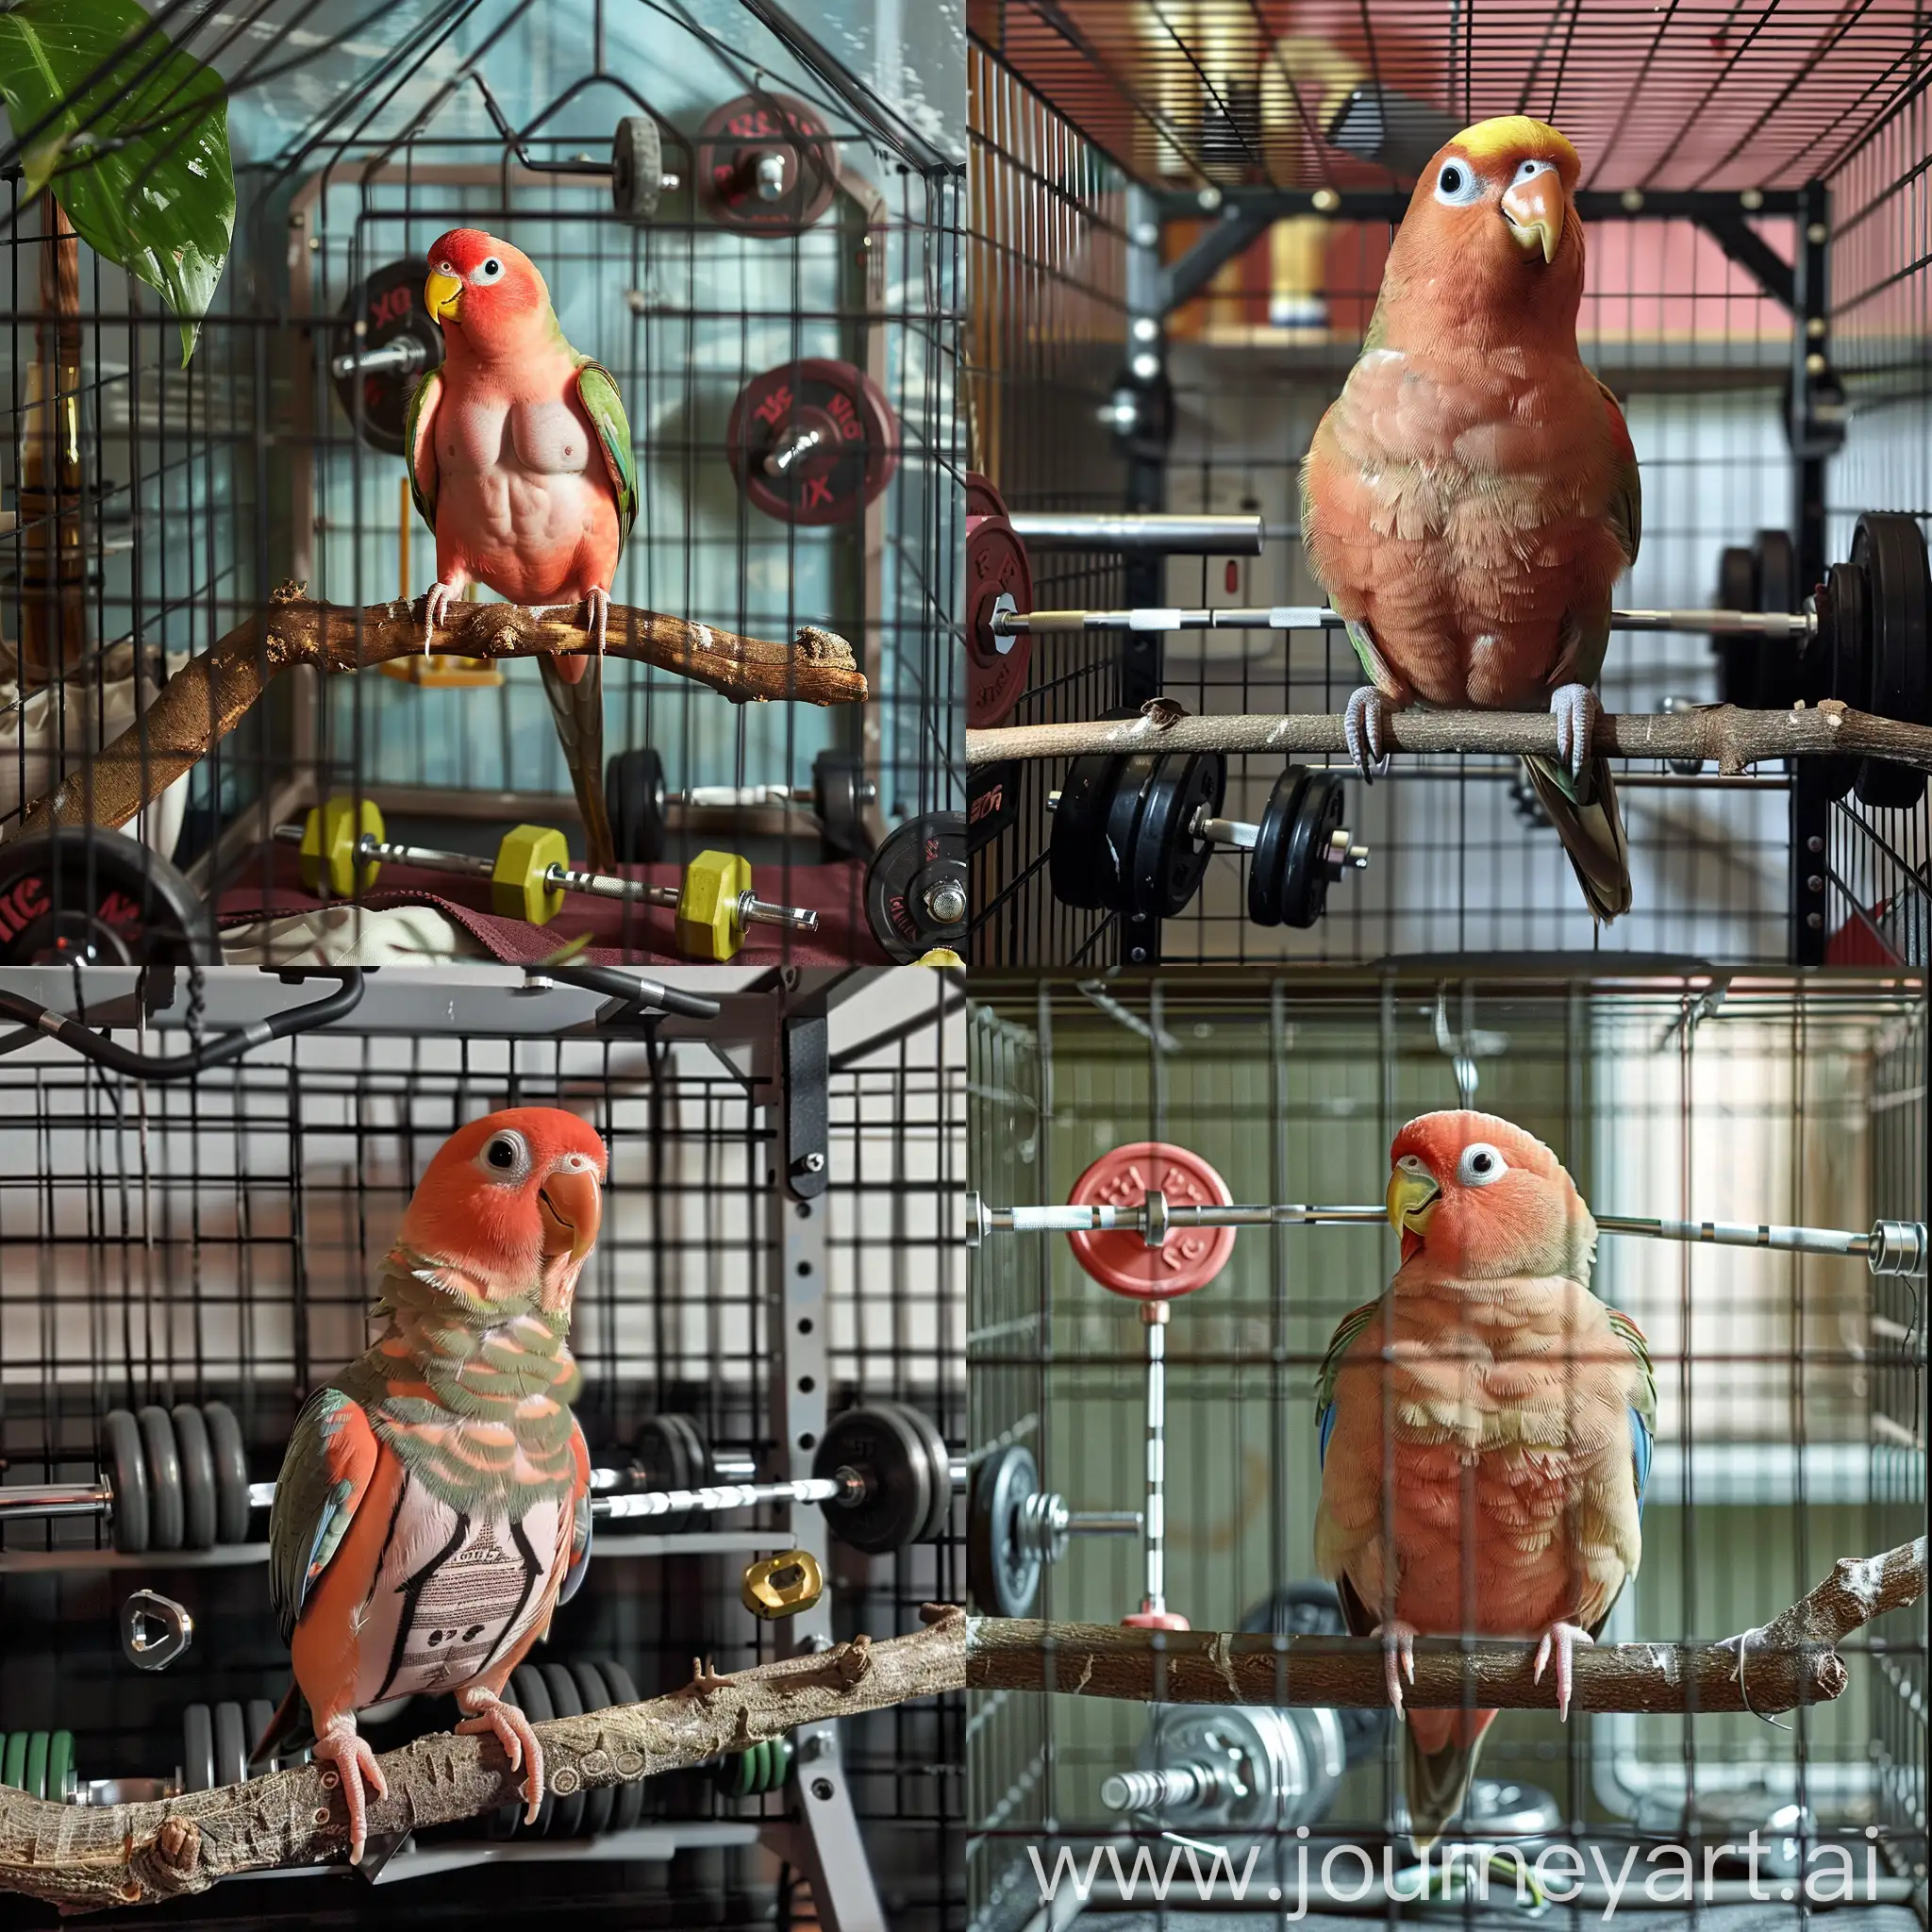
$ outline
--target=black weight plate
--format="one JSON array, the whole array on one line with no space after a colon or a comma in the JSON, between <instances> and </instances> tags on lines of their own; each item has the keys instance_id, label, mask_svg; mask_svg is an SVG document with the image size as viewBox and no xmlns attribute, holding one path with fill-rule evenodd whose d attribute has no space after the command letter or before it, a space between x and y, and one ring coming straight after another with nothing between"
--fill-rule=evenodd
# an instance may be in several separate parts
<instances>
[{"instance_id":1,"label":"black weight plate","mask_svg":"<svg viewBox=\"0 0 1932 1932\"><path fill-rule=\"evenodd\" d=\"M248 1458L239 1421L225 1402L210 1401L201 1407L213 1465L216 1493L216 1541L221 1543L233 1544L248 1541L251 1511Z\"/></svg>"},{"instance_id":2,"label":"black weight plate","mask_svg":"<svg viewBox=\"0 0 1932 1932\"><path fill-rule=\"evenodd\" d=\"M1161 919L1178 917L1197 892L1212 849L1191 830L1196 816L1217 814L1224 791L1225 758L1217 752L1189 755L1168 754L1158 758L1141 791L1140 809L1126 852L1130 896L1129 915Z\"/></svg>"},{"instance_id":3,"label":"black weight plate","mask_svg":"<svg viewBox=\"0 0 1932 1932\"><path fill-rule=\"evenodd\" d=\"M930 1458L924 1434L896 1405L883 1404L843 1411L829 1425L814 1456L813 1475L826 1478L847 1467L867 1477L867 1494L857 1505L827 1504L824 1513L829 1529L843 1541L871 1554L888 1554L908 1546L921 1538L933 1508Z\"/></svg>"},{"instance_id":4,"label":"black weight plate","mask_svg":"<svg viewBox=\"0 0 1932 1932\"><path fill-rule=\"evenodd\" d=\"M252 1699L247 1702L244 1712L244 1733L251 1757L256 1742L264 1737L273 1722L275 1711L275 1706L267 1699ZM264 1772L283 1768L283 1760L278 1757L272 1762L263 1766Z\"/></svg>"},{"instance_id":5,"label":"black weight plate","mask_svg":"<svg viewBox=\"0 0 1932 1932\"><path fill-rule=\"evenodd\" d=\"M115 1548L123 1554L142 1554L148 1549L150 1533L149 1489L140 1427L131 1412L119 1408L109 1411L103 1420L99 1455L102 1470L112 1491L112 1535Z\"/></svg>"},{"instance_id":6,"label":"black weight plate","mask_svg":"<svg viewBox=\"0 0 1932 1932\"><path fill-rule=\"evenodd\" d=\"M1752 550L1757 593L1756 608L1762 612L1797 612L1806 591L1799 583L1797 560L1792 541L1783 530L1768 529L1757 532ZM1757 703L1771 709L1790 707L1800 694L1797 652L1794 643L1765 641L1760 643L1756 691Z\"/></svg>"},{"instance_id":7,"label":"black weight plate","mask_svg":"<svg viewBox=\"0 0 1932 1932\"><path fill-rule=\"evenodd\" d=\"M157 1551L181 1549L185 1517L180 1459L170 1413L157 1405L146 1405L137 1411L148 1477L150 1547Z\"/></svg>"},{"instance_id":8,"label":"black weight plate","mask_svg":"<svg viewBox=\"0 0 1932 1932\"><path fill-rule=\"evenodd\" d=\"M942 1540L950 1524L953 1502L952 1466L950 1454L941 1432L923 1411L908 1404L894 1403L884 1405L896 1410L917 1433L924 1448L930 1491L929 1512L915 1541L929 1541Z\"/></svg>"},{"instance_id":9,"label":"black weight plate","mask_svg":"<svg viewBox=\"0 0 1932 1932\"><path fill-rule=\"evenodd\" d=\"M708 1449L694 1424L682 1415L667 1414L649 1419L640 1428L632 1450L641 1488L649 1492L690 1490L708 1485L713 1472ZM702 1512L685 1511L643 1520L646 1532L666 1535L682 1534L708 1520Z\"/></svg>"},{"instance_id":10,"label":"black weight plate","mask_svg":"<svg viewBox=\"0 0 1932 1932\"><path fill-rule=\"evenodd\" d=\"M607 1709L614 1702L606 1685L599 1665L589 1661L576 1661L570 1668L577 1688L582 1712L591 1714ZM608 1829L618 1789L610 1784L586 1788L583 1793L582 1831L589 1836L601 1835Z\"/></svg>"},{"instance_id":11,"label":"black weight plate","mask_svg":"<svg viewBox=\"0 0 1932 1932\"><path fill-rule=\"evenodd\" d=\"M245 1783L248 1778L249 1740L246 1734L244 1710L240 1703L224 1700L213 1707L213 1735L215 1775L217 1787Z\"/></svg>"},{"instance_id":12,"label":"black weight plate","mask_svg":"<svg viewBox=\"0 0 1932 1932\"><path fill-rule=\"evenodd\" d=\"M214 1790L217 1783L213 1715L208 1704L194 1703L187 1707L183 1716L183 1754L182 1779L184 1791L192 1792Z\"/></svg>"},{"instance_id":13,"label":"black weight plate","mask_svg":"<svg viewBox=\"0 0 1932 1932\"><path fill-rule=\"evenodd\" d=\"M624 1782L615 1788L615 1797L610 1824L611 1831L633 1829L642 1819L645 1792L645 1779L638 1778ZM600 1673L610 1693L613 1706L625 1706L641 1701L635 1682L622 1663L607 1659L599 1664Z\"/></svg>"},{"instance_id":14,"label":"black weight plate","mask_svg":"<svg viewBox=\"0 0 1932 1932\"><path fill-rule=\"evenodd\" d=\"M1116 909L1121 893L1120 872L1107 836L1111 806L1120 785L1124 758L1110 755L1087 754L1073 759L1060 787L1049 834L1048 878L1054 896L1061 905L1091 909Z\"/></svg>"},{"instance_id":15,"label":"black weight plate","mask_svg":"<svg viewBox=\"0 0 1932 1932\"><path fill-rule=\"evenodd\" d=\"M1714 634L1709 641L1717 659L1720 701L1749 709L1757 706L1758 662L1765 646L1761 639ZM1721 552L1715 607L1725 610L1753 611L1758 609L1756 561L1750 548L1729 545Z\"/></svg>"},{"instance_id":16,"label":"black weight plate","mask_svg":"<svg viewBox=\"0 0 1932 1932\"><path fill-rule=\"evenodd\" d=\"M866 877L864 899L868 926L884 951L898 963L912 963L935 948L958 949L964 941L967 924L963 910L958 920L942 920L928 901L940 892L955 895L963 908L967 901L966 836L964 813L937 812L908 820L890 833L874 855Z\"/></svg>"},{"instance_id":17,"label":"black weight plate","mask_svg":"<svg viewBox=\"0 0 1932 1932\"><path fill-rule=\"evenodd\" d=\"M171 1413L179 1457L183 1508L183 1548L198 1550L209 1548L215 1543L218 1513L215 1470L206 1422L202 1412L191 1404L178 1404Z\"/></svg>"},{"instance_id":18,"label":"black weight plate","mask_svg":"<svg viewBox=\"0 0 1932 1932\"><path fill-rule=\"evenodd\" d=\"M1123 758L1107 808L1105 826L1106 869L1104 876L1107 908L1123 917L1130 917L1136 909L1134 858L1137 835L1151 790L1156 784L1164 754L1150 752L1134 753Z\"/></svg>"},{"instance_id":19,"label":"black weight plate","mask_svg":"<svg viewBox=\"0 0 1932 1932\"><path fill-rule=\"evenodd\" d=\"M178 966L220 964L219 946L210 929L208 911L178 870L131 838L106 828L66 826L0 846L0 966L95 964Z\"/></svg>"},{"instance_id":20,"label":"black weight plate","mask_svg":"<svg viewBox=\"0 0 1932 1932\"><path fill-rule=\"evenodd\" d=\"M830 864L850 858L869 858L874 845L864 819L866 777L862 758L824 748L815 756L812 771L813 804L821 825L822 858Z\"/></svg>"},{"instance_id":21,"label":"black weight plate","mask_svg":"<svg viewBox=\"0 0 1932 1932\"><path fill-rule=\"evenodd\" d=\"M1042 1565L1041 1554L1019 1541L1022 1505L1039 1491L1038 1467L1029 1448L1018 1442L1008 1444L976 1465L972 1476L967 1530L968 1579L974 1599L982 1612L1011 1618L1029 1616L1037 1597Z\"/></svg>"},{"instance_id":22,"label":"black weight plate","mask_svg":"<svg viewBox=\"0 0 1932 1932\"><path fill-rule=\"evenodd\" d=\"M427 272L426 259L405 259L377 270L349 293L333 332L329 358L380 347L407 335L424 351L424 361L416 371L383 370L330 376L339 403L369 445L391 456L403 455L409 398L415 386L445 358L442 332L422 305ZM363 324L363 334L357 335L357 323Z\"/></svg>"},{"instance_id":23,"label":"black weight plate","mask_svg":"<svg viewBox=\"0 0 1932 1932\"><path fill-rule=\"evenodd\" d=\"M1284 883L1283 924L1297 928L1311 928L1324 914L1331 878L1325 860L1332 833L1340 828L1346 808L1345 785L1339 774L1330 771L1312 772L1299 801L1291 840Z\"/></svg>"},{"instance_id":24,"label":"black weight plate","mask_svg":"<svg viewBox=\"0 0 1932 1932\"><path fill-rule=\"evenodd\" d=\"M663 184L662 137L657 121L646 113L620 118L614 134L611 161L612 202L617 214L637 225L648 224L658 213Z\"/></svg>"},{"instance_id":25,"label":"black weight plate","mask_svg":"<svg viewBox=\"0 0 1932 1932\"><path fill-rule=\"evenodd\" d=\"M1824 621L1815 643L1815 663L1807 662L1807 701L1814 703L1829 696L1862 709L1869 696L1871 627L1870 589L1865 570L1861 564L1844 563L1828 567L1822 604ZM1826 797L1840 800L1848 794L1857 777L1859 761L1848 756L1809 758L1807 768Z\"/></svg>"},{"instance_id":26,"label":"black weight plate","mask_svg":"<svg viewBox=\"0 0 1932 1932\"><path fill-rule=\"evenodd\" d=\"M1242 1633L1256 1634L1347 1636L1349 1632L1334 1586L1318 1581L1290 1584L1251 1608L1242 1618L1239 1627ZM1338 1709L1335 1713L1342 1730L1348 1765L1377 1760L1393 1715L1387 1707Z\"/></svg>"},{"instance_id":27,"label":"black weight plate","mask_svg":"<svg viewBox=\"0 0 1932 1932\"><path fill-rule=\"evenodd\" d=\"M582 1834L585 1794L581 1789L563 1797L546 1793L544 1807L547 1822L539 1821L542 1837L573 1840ZM576 1717L583 1714L581 1695L572 1672L560 1662L547 1662L540 1667L551 1702L554 1718Z\"/></svg>"},{"instance_id":28,"label":"black weight plate","mask_svg":"<svg viewBox=\"0 0 1932 1932\"><path fill-rule=\"evenodd\" d=\"M1299 802L1311 775L1307 767L1291 763L1276 778L1258 825L1257 841L1250 858L1247 897L1250 921L1269 928L1283 924L1288 901L1290 854L1298 819Z\"/></svg>"},{"instance_id":29,"label":"black weight plate","mask_svg":"<svg viewBox=\"0 0 1932 1932\"><path fill-rule=\"evenodd\" d=\"M517 1667L509 1679L515 1693L512 1700L532 1724L551 1719L555 1714L541 1668L526 1663ZM513 1835L522 1839L546 1836L554 1815L554 1800L546 1793L534 1824L525 1824L525 1804L521 1791L513 1806L499 1811L498 1818L509 1815ZM519 1781L526 1774L526 1767L513 1774Z\"/></svg>"},{"instance_id":30,"label":"black weight plate","mask_svg":"<svg viewBox=\"0 0 1932 1932\"><path fill-rule=\"evenodd\" d=\"M1881 716L1917 724L1932 723L1932 670L1926 657L1932 646L1932 577L1928 577L1925 541L1914 517L1868 511L1857 520L1850 558L1865 567L1871 617L1870 696L1863 708ZM1858 763L1855 788L1861 802L1875 808L1910 809L1924 796L1926 774L1908 766L1867 758Z\"/></svg>"},{"instance_id":31,"label":"black weight plate","mask_svg":"<svg viewBox=\"0 0 1932 1932\"><path fill-rule=\"evenodd\" d=\"M605 802L617 860L621 863L655 863L662 859L668 841L666 785L661 758L653 747L638 747L614 754L607 763L605 774Z\"/></svg>"}]
</instances>

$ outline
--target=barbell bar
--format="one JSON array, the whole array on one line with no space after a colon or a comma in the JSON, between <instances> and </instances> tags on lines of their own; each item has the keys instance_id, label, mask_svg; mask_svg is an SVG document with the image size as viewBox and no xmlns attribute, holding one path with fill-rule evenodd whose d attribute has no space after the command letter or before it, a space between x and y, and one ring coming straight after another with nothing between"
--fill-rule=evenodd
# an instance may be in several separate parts
<instances>
[{"instance_id":1,"label":"barbell bar","mask_svg":"<svg viewBox=\"0 0 1932 1932\"><path fill-rule=\"evenodd\" d=\"M1012 608L996 608L989 621L994 637L1113 632L1133 633L1241 629L1341 629L1347 621L1328 606L1275 606L1210 608L1150 607L1114 609L1019 610ZM1634 609L1610 612L1610 628L1631 632L1680 632L1720 636L1751 636L1773 640L1809 640L1820 634L1816 610L1793 613L1685 609Z\"/></svg>"},{"instance_id":2,"label":"barbell bar","mask_svg":"<svg viewBox=\"0 0 1932 1932\"><path fill-rule=\"evenodd\" d=\"M1264 543L1264 524L1260 514L1107 513L1060 511L1008 511L1006 517L1016 537L1041 545L1108 552L1148 552L1170 555L1260 556Z\"/></svg>"}]
</instances>

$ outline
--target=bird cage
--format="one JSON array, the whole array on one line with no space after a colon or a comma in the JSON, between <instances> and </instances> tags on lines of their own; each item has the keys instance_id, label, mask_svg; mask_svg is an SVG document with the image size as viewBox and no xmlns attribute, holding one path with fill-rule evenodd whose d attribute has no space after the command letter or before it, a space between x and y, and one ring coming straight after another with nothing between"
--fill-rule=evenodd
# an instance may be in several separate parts
<instances>
[{"instance_id":1,"label":"bird cage","mask_svg":"<svg viewBox=\"0 0 1932 1932\"><path fill-rule=\"evenodd\" d=\"M1311 1634L1342 1628L1334 1589L1316 1569L1317 1378L1338 1323L1382 1293L1399 1261L1382 1202L1394 1136L1415 1115L1459 1107L1504 1117L1553 1149L1604 1228L1591 1286L1648 1337L1658 1406L1638 1574L1617 1601L1601 1641L1661 1644L1757 1629L1848 1557L1924 1535L1923 1277L1852 1257L1674 1242L1609 1229L1615 1217L1865 1228L1925 1217L1925 1012L1923 983L1897 980L1414 974L1278 978L1198 972L1097 979L987 974L975 981L969 1028L968 1160L984 1222L969 1279L969 1433L982 1479L991 1456L1026 1451L1021 1492L1060 1497L1073 1522L1134 1509L1164 1532L1165 1608L1205 1631ZM1415 1886L1399 1807L1401 1732L1385 1708L1313 1709L1307 1692L1281 1710L975 1692L969 1721L968 1890L979 1924L1025 1924L1055 1873L1085 1874L1099 1910L1146 1849L1171 1911L1206 1909L1181 1848L1227 1849L1260 1924L1271 1896L1335 1911L1316 1874L1333 1845L1359 1846L1381 1882L1386 1846ZM1712 1848L1760 1828L1762 1887L1789 1886L1821 1845L1851 1846L1862 1886L1874 1843L1878 1897L1902 1901L1925 1881L1924 1603L1857 1633L1843 1696L1772 1721L1746 1714L1500 1713L1451 1841L1541 1846L1607 1847L1611 1866L1666 1841ZM1073 1625L1143 1621L1154 1581L1145 1538L1033 1541L1026 1563L993 1561L976 1489L970 1544L979 1608ZM1040 1230L1073 1227L1064 1203L1134 1210L1161 1189L1168 1241ZM1221 1229L1184 1223L1191 1204L1276 1208ZM1742 1865L1725 1851L1707 1874L1740 1900ZM1153 1399L1153 1335L1164 1336L1164 1404ZM1309 1846L1302 1892L1281 1876ZM1332 1891L1355 1890L1359 1866L1343 1862Z\"/></svg>"},{"instance_id":2,"label":"bird cage","mask_svg":"<svg viewBox=\"0 0 1932 1932\"><path fill-rule=\"evenodd\" d=\"M108 839L38 865L96 957L242 962L385 958L529 960L585 946L597 958L882 962L930 949L899 912L929 836L957 843L952 611L961 514L953 391L960 303L958 127L918 110L959 59L925 31L848 39L841 58L767 8L734 5L708 20L595 5L539 6L490 25L453 14L315 30L288 61L203 23L175 54L220 70L236 192L232 249L190 360L167 304L91 248L14 164L7 181L6 546L9 708L0 722L0 837L123 828L153 859ZM592 621L570 599L520 625L487 584L464 587L432 637L423 599L440 574L433 490L412 491L411 395L444 380L445 330L425 306L431 242L467 227L521 248L544 277L561 335L616 386L634 471L635 519L614 566L600 699L551 700L537 662Z\"/></svg>"},{"instance_id":3,"label":"bird cage","mask_svg":"<svg viewBox=\"0 0 1932 1932\"><path fill-rule=\"evenodd\" d=\"M1928 140L1924 103L1907 78L1917 29L1904 12L1880 8L1842 34L1808 18L1754 37L1736 21L1649 23L1586 6L1563 25L1381 8L1287 17L1208 1L1092 0L1054 14L1011 8L978 23L969 68L974 294L967 384L971 462L997 490L1006 523L969 522L969 710L976 961L1137 964L1596 952L1753 963L1924 963L1929 833L1918 774L1829 758L1763 759L1739 771L1684 755L1617 760L1634 904L1598 930L1515 755L1407 751L1371 786L1335 751L1262 752L1208 726L1167 772L1184 809L1077 747L1024 756L1005 728L1100 723L1163 699L1164 718L1337 714L1364 675L1302 552L1299 465L1361 348L1394 231L1435 149L1474 121L1519 112L1556 123L1582 158L1576 205L1589 240L1578 348L1625 414L1642 481L1641 549L1614 591L1617 621L1599 687L1606 712L1659 716L1722 702L1773 711L1843 695L1856 708L1924 722L1924 644L1870 655L1880 629L1921 638L1928 321L1918 179ZM1860 596L1872 542L1897 549L1905 589ZM1756 635L1684 613L1732 610Z\"/></svg>"},{"instance_id":4,"label":"bird cage","mask_svg":"<svg viewBox=\"0 0 1932 1932\"><path fill-rule=\"evenodd\" d=\"M855 1416L884 1414L928 1456L895 1477L926 1485L859 1548L840 1513L767 1496L596 1522L589 1577L510 1686L533 1717L653 1698L691 1682L694 1657L721 1673L847 1639L918 1630L920 1606L959 1596L950 1456L963 1441L957 1188L961 1174L961 998L938 974L805 974L779 990L741 973L686 977L653 1006L475 969L371 976L346 1013L197 1074L147 1080L46 1040L0 1058L0 1109L24 1151L0 1185L0 1710L21 1765L57 1766L70 1803L115 1803L232 1783L290 1670L267 1589L266 1495L304 1395L368 1344L371 1292L424 1164L457 1125L506 1106L560 1106L593 1124L610 1153L601 1233L576 1293L571 1341L585 1379L577 1409L602 1497L791 1482L841 1454ZM544 1901L678 1914L702 1898L718 1924L769 1924L807 1886L823 1925L958 1925L960 1710L955 1698L866 1713L685 1771L551 1800L533 1829L513 1810L419 1833L380 1868L397 1912L421 1909L423 1876L468 1910L536 1909ZM106 1041L157 1065L187 1045L187 986L95 1010ZM824 1594L799 1616L760 1623L741 1601L741 1574L761 1555L797 1547L820 1562ZM208 974L193 1036L205 1049L268 1008L314 1007L314 992L226 971ZM382 1749L450 1726L447 1702L420 1697L364 1721ZM221 1907L260 1921L305 1909L281 1874L223 1886ZM105 1483L113 1500L54 1518L40 1486ZM43 1909L9 1894L0 1912L9 1925Z\"/></svg>"}]
</instances>

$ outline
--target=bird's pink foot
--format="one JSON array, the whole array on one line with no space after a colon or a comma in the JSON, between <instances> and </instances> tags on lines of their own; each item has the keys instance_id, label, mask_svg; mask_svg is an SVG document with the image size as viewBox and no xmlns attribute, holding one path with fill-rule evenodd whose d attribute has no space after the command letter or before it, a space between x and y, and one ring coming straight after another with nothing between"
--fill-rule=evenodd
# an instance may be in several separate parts
<instances>
[{"instance_id":1,"label":"bird's pink foot","mask_svg":"<svg viewBox=\"0 0 1932 1932\"><path fill-rule=\"evenodd\" d=\"M386 1780L371 1745L358 1735L353 1715L341 1714L324 1725L313 1747L313 1757L335 1767L342 1793L350 1829L349 1855L351 1863L360 1863L367 1837L367 1787L380 1800L388 1795Z\"/></svg>"},{"instance_id":2,"label":"bird's pink foot","mask_svg":"<svg viewBox=\"0 0 1932 1932\"><path fill-rule=\"evenodd\" d=\"M1405 1705L1402 1685L1404 1674L1411 1685L1415 1679L1414 1644L1419 1632L1415 1627L1399 1620L1391 1619L1377 1625L1370 1635L1381 1639L1385 1651L1385 1679L1391 1706L1398 1718L1404 1714Z\"/></svg>"},{"instance_id":3,"label":"bird's pink foot","mask_svg":"<svg viewBox=\"0 0 1932 1932\"><path fill-rule=\"evenodd\" d=\"M450 604L456 600L460 585L440 580L430 588L425 597L425 623L424 636L424 655L428 656L432 649L436 630L445 619Z\"/></svg>"},{"instance_id":4,"label":"bird's pink foot","mask_svg":"<svg viewBox=\"0 0 1932 1932\"><path fill-rule=\"evenodd\" d=\"M1553 1655L1556 1659L1558 1718L1566 1722L1574 1688L1574 1653L1576 1645L1592 1646L1594 1641L1588 1631L1559 1621L1545 1631L1539 1644L1533 1666L1533 1681L1539 1682Z\"/></svg>"},{"instance_id":5,"label":"bird's pink foot","mask_svg":"<svg viewBox=\"0 0 1932 1932\"><path fill-rule=\"evenodd\" d=\"M457 1725L458 1732L469 1734L493 1733L504 1751L511 1770L525 1768L524 1789L526 1804L525 1824L536 1823L544 1793L544 1766L542 1746L524 1713L481 1685L473 1685L457 1693L459 1706L470 1713Z\"/></svg>"},{"instance_id":6,"label":"bird's pink foot","mask_svg":"<svg viewBox=\"0 0 1932 1932\"><path fill-rule=\"evenodd\" d=\"M1549 708L1557 722L1558 762L1566 764L1573 779L1578 777L1591 754L1591 743L1601 705L1595 693L1587 685L1573 683L1559 687L1553 694Z\"/></svg>"},{"instance_id":7,"label":"bird's pink foot","mask_svg":"<svg viewBox=\"0 0 1932 1932\"><path fill-rule=\"evenodd\" d=\"M1391 708L1385 697L1372 685L1354 690L1347 702L1343 716L1347 747L1366 783L1388 771L1390 756L1386 743L1387 724Z\"/></svg>"},{"instance_id":8,"label":"bird's pink foot","mask_svg":"<svg viewBox=\"0 0 1932 1932\"><path fill-rule=\"evenodd\" d=\"M592 587L586 594L584 600L587 615L587 628L591 635L595 655L601 658L606 651L610 599L608 591L599 587Z\"/></svg>"}]
</instances>

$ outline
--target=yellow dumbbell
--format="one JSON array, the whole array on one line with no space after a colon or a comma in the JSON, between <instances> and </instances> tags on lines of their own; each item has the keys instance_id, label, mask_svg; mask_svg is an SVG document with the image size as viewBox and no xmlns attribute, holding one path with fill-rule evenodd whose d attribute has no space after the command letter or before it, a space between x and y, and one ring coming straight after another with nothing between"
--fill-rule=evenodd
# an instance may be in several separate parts
<instances>
[{"instance_id":1,"label":"yellow dumbbell","mask_svg":"<svg viewBox=\"0 0 1932 1932\"><path fill-rule=\"evenodd\" d=\"M754 895L750 862L737 854L703 851L689 864L677 888L574 870L562 831L531 824L517 825L501 840L494 858L421 848L386 840L379 812L372 801L362 801L359 818L350 799L337 798L310 810L304 825L276 826L276 839L301 844L304 884L324 896L353 897L358 875L365 891L383 861L490 879L492 909L499 915L544 926L560 913L568 891L657 905L674 909L675 945L686 956L723 963L736 957L749 924L770 924L802 931L817 931L818 916L814 910L768 904Z\"/></svg>"}]
</instances>

